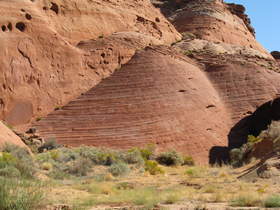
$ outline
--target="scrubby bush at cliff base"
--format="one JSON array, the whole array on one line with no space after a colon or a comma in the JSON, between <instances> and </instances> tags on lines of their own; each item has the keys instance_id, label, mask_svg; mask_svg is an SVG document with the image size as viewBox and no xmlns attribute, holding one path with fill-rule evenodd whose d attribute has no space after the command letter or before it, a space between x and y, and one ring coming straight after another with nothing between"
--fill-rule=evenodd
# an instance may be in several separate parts
<instances>
[{"instance_id":1,"label":"scrubby bush at cliff base","mask_svg":"<svg viewBox=\"0 0 280 210\"><path fill-rule=\"evenodd\" d=\"M146 160L145 163L145 171L149 172L152 175L163 174L165 173L163 169L159 166L158 167L158 163L155 161L150 160Z\"/></svg>"},{"instance_id":2,"label":"scrubby bush at cliff base","mask_svg":"<svg viewBox=\"0 0 280 210\"><path fill-rule=\"evenodd\" d=\"M255 144L261 142L263 139L259 137L255 137L251 135L249 135L247 141L247 143L242 145L240 148L235 148L230 151L230 157L231 165L234 167L240 167L244 164L249 162L248 156L250 153L254 148Z\"/></svg>"},{"instance_id":3,"label":"scrubby bush at cliff base","mask_svg":"<svg viewBox=\"0 0 280 210\"><path fill-rule=\"evenodd\" d=\"M266 199L264 202L264 206L267 208L275 208L280 207L280 195L274 195L270 196L267 198Z\"/></svg>"},{"instance_id":4,"label":"scrubby bush at cliff base","mask_svg":"<svg viewBox=\"0 0 280 210\"><path fill-rule=\"evenodd\" d=\"M168 151L170 152L165 152L158 155L156 159L160 164L169 166L174 165L182 165L184 163L184 159L183 158L180 154L175 151Z\"/></svg>"},{"instance_id":5,"label":"scrubby bush at cliff base","mask_svg":"<svg viewBox=\"0 0 280 210\"><path fill-rule=\"evenodd\" d=\"M194 166L195 164L195 162L191 156L185 156L183 159L183 165Z\"/></svg>"},{"instance_id":6,"label":"scrubby bush at cliff base","mask_svg":"<svg viewBox=\"0 0 280 210\"><path fill-rule=\"evenodd\" d=\"M39 209L36 207L39 207L43 197L43 194L40 185L36 183L27 181L25 180L18 180L6 179L0 178L0 209L3 210L26 210Z\"/></svg>"},{"instance_id":7,"label":"scrubby bush at cliff base","mask_svg":"<svg viewBox=\"0 0 280 210\"><path fill-rule=\"evenodd\" d=\"M242 166L243 162L243 153L241 149L239 148L234 148L236 149L232 149L230 152L230 156L231 164L233 167L238 167Z\"/></svg>"},{"instance_id":8,"label":"scrubby bush at cliff base","mask_svg":"<svg viewBox=\"0 0 280 210\"><path fill-rule=\"evenodd\" d=\"M91 164L90 160L89 160L85 158L81 158L81 157L74 161L73 161L70 163L68 169L67 167L67 172L70 174L78 176L86 176L91 170Z\"/></svg>"},{"instance_id":9,"label":"scrubby bush at cliff base","mask_svg":"<svg viewBox=\"0 0 280 210\"><path fill-rule=\"evenodd\" d=\"M138 149L130 149L132 150L128 150L128 152L121 155L121 159L125 162L129 164L137 164L139 166L143 166L144 164L144 159L142 155L140 150Z\"/></svg>"},{"instance_id":10,"label":"scrubby bush at cliff base","mask_svg":"<svg viewBox=\"0 0 280 210\"><path fill-rule=\"evenodd\" d=\"M128 174L130 171L130 169L126 163L120 162L118 163L116 163L110 166L108 170L113 176L122 176Z\"/></svg>"},{"instance_id":11,"label":"scrubby bush at cliff base","mask_svg":"<svg viewBox=\"0 0 280 210\"><path fill-rule=\"evenodd\" d=\"M34 162L31 156L27 151L22 148L16 146L10 145L6 145L3 150L4 151L0 153L0 172L1 176L12 176L10 177L21 176L27 178L29 178L33 176L35 172L35 167Z\"/></svg>"},{"instance_id":12,"label":"scrubby bush at cliff base","mask_svg":"<svg viewBox=\"0 0 280 210\"><path fill-rule=\"evenodd\" d=\"M262 205L262 201L259 196L258 194L250 193L246 193L248 194L243 194L239 195L231 201L231 206L238 207L251 207L260 206Z\"/></svg>"}]
</instances>

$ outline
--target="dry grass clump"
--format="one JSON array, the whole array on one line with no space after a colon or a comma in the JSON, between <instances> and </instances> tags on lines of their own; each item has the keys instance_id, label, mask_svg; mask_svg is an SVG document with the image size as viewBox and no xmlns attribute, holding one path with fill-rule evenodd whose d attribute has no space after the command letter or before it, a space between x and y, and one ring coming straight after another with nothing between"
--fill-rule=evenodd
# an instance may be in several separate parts
<instances>
[{"instance_id":1,"label":"dry grass clump","mask_svg":"<svg viewBox=\"0 0 280 210\"><path fill-rule=\"evenodd\" d=\"M248 192L249 193L243 193L239 195L238 195L234 198L233 198L231 202L231 206L240 207L249 207L262 206L262 200L260 196L256 193L252 193Z\"/></svg>"},{"instance_id":2,"label":"dry grass clump","mask_svg":"<svg viewBox=\"0 0 280 210\"><path fill-rule=\"evenodd\" d=\"M278 194L274 195L272 195L267 197L264 202L264 206L267 208L275 208L280 207L280 195Z\"/></svg>"}]
</instances>

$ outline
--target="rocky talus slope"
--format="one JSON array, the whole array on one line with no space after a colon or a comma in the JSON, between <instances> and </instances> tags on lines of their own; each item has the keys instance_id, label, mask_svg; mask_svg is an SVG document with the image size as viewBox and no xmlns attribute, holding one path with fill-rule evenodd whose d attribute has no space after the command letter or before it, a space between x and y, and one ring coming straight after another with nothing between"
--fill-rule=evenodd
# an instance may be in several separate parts
<instances>
[{"instance_id":1,"label":"rocky talus slope","mask_svg":"<svg viewBox=\"0 0 280 210\"><path fill-rule=\"evenodd\" d=\"M220 0L178 1L174 2L166 1L133 0L123 1L60 1L46 2L27 1L0 1L0 11L4 13L5 19L1 20L2 28L0 35L2 50L0 54L2 58L1 118L11 124L20 128L23 124L32 123L43 138L56 138L59 143L75 146L82 144L123 148L155 143L159 150L175 149L192 156L198 161L204 163L221 158L226 158L223 152L232 147L240 146L250 131L250 126L254 123L249 117L259 106L277 97L280 86L279 64L255 39L253 29L243 7L239 5L227 4ZM217 152L224 156L217 158Z\"/></svg>"}]
</instances>

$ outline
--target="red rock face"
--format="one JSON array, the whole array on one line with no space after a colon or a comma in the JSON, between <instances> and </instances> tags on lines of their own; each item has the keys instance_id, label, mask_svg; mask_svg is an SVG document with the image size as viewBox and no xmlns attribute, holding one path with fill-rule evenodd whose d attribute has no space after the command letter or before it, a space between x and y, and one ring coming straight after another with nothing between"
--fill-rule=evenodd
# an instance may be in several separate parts
<instances>
[{"instance_id":1,"label":"red rock face","mask_svg":"<svg viewBox=\"0 0 280 210\"><path fill-rule=\"evenodd\" d=\"M27 148L26 146L17 135L12 132L8 127L1 122L0 123L0 148L4 146L6 143L13 144L14 144L21 147Z\"/></svg>"},{"instance_id":2,"label":"red rock face","mask_svg":"<svg viewBox=\"0 0 280 210\"><path fill-rule=\"evenodd\" d=\"M0 1L0 12L2 17L0 21L0 49L0 69L1 73L0 77L1 85L0 90L1 96L0 117L13 125L19 125L30 122L30 120L47 114L56 107L66 103L95 85L103 78L107 76L133 55L136 47L144 47L149 44L170 43L175 41L181 37L169 22L154 8L148 0L136 2L132 1L85 1L16 1ZM124 32L117 39L124 39L127 33L127 40L133 40L135 36L135 45L131 49L132 44L128 47L124 46L120 48L118 43L111 40L103 46L105 36L109 36L115 32ZM100 49L96 49L92 52L87 52L75 46L83 39L98 39ZM131 32L140 32L137 36ZM94 57L90 62L88 57Z\"/></svg>"},{"instance_id":3,"label":"red rock face","mask_svg":"<svg viewBox=\"0 0 280 210\"><path fill-rule=\"evenodd\" d=\"M129 63L86 93L59 110L52 113L46 118L37 123L36 126L41 134L46 137L54 137L61 143L74 146L83 144L119 148L127 148L136 146L143 146L148 143L154 142L160 149L175 149L195 157L197 161L202 162L208 161L208 151L215 145L226 145L226 134L228 130L229 119L224 104L220 99L218 93L213 87L206 75L193 63L189 59L175 58L170 52L163 50L147 49L137 53Z\"/></svg>"},{"instance_id":4,"label":"red rock face","mask_svg":"<svg viewBox=\"0 0 280 210\"><path fill-rule=\"evenodd\" d=\"M106 1L97 0L89 1L69 1L20 2L6 1L0 2L0 12L6 17L1 19L0 44L0 56L1 80L0 117L11 124L20 126L31 121L43 138L55 137L59 143L75 146L82 144L118 148L128 148L154 142L160 150L175 149L191 156L200 163L206 163L209 159L216 160L215 153L222 153L226 146L233 147L241 145L249 132L247 118L252 113L262 104L277 97L280 87L279 66L270 54L255 40L253 31L250 27L248 17L244 14L243 7L226 4L219 0L175 1L174 6L183 6L178 10L169 10L170 19L178 31L183 32L184 40L177 43L181 36L175 29L148 0ZM151 45L166 45L174 43L173 47L156 47ZM43 120L36 121L39 116Z\"/></svg>"},{"instance_id":5,"label":"red rock face","mask_svg":"<svg viewBox=\"0 0 280 210\"><path fill-rule=\"evenodd\" d=\"M197 1L188 1L184 4L183 4L181 9L175 11L169 18L179 32L183 33L184 32L192 33L200 39L216 42L220 42L242 46L245 46L249 48L252 48L264 53L269 54L255 39L253 30L251 26L248 17L244 13L237 5L231 4L227 5L220 0L199 0Z\"/></svg>"}]
</instances>

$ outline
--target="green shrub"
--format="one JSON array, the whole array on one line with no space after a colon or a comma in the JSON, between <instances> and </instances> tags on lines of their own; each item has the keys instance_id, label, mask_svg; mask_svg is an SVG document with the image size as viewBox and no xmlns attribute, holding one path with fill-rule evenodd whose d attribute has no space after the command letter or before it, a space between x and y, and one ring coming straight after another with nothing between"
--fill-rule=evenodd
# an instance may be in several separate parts
<instances>
[{"instance_id":1,"label":"green shrub","mask_svg":"<svg viewBox=\"0 0 280 210\"><path fill-rule=\"evenodd\" d=\"M238 148L234 148L236 149L232 149L230 152L230 156L231 164L233 167L238 167L242 166L243 162L243 154L244 156L242 149Z\"/></svg>"},{"instance_id":2,"label":"green shrub","mask_svg":"<svg viewBox=\"0 0 280 210\"><path fill-rule=\"evenodd\" d=\"M159 167L157 162L156 161L148 160L146 161L145 162L145 171L148 171L151 175L164 174L164 170L160 167Z\"/></svg>"},{"instance_id":3,"label":"green shrub","mask_svg":"<svg viewBox=\"0 0 280 210\"><path fill-rule=\"evenodd\" d=\"M141 157L142 156L144 160L151 160L154 154L155 150L155 145L153 144L149 144L147 145L143 148L141 148L139 149L141 153Z\"/></svg>"},{"instance_id":4,"label":"green shrub","mask_svg":"<svg viewBox=\"0 0 280 210\"><path fill-rule=\"evenodd\" d=\"M168 195L164 202L164 204L173 204L177 203L180 199L180 197L176 194L171 194L169 195Z\"/></svg>"},{"instance_id":5,"label":"green shrub","mask_svg":"<svg viewBox=\"0 0 280 210\"><path fill-rule=\"evenodd\" d=\"M130 190L135 189L135 184L127 182L121 182L123 183L119 183L116 185L116 189L121 190Z\"/></svg>"},{"instance_id":6,"label":"green shrub","mask_svg":"<svg viewBox=\"0 0 280 210\"><path fill-rule=\"evenodd\" d=\"M118 161L116 160L121 158L119 157L121 153L116 151L105 149L100 149L93 147L83 146L79 148L78 147L77 151L79 154L79 155L92 161L94 164L99 165L104 165L109 166L116 162Z\"/></svg>"},{"instance_id":7,"label":"green shrub","mask_svg":"<svg viewBox=\"0 0 280 210\"><path fill-rule=\"evenodd\" d=\"M79 159L72 161L69 165L66 171L70 174L78 176L86 176L87 174L91 169L91 162L87 159L83 158L79 158Z\"/></svg>"},{"instance_id":8,"label":"green shrub","mask_svg":"<svg viewBox=\"0 0 280 210\"><path fill-rule=\"evenodd\" d=\"M5 167L0 169L0 176L12 178L19 177L21 176L21 172L16 168L13 166L7 166Z\"/></svg>"},{"instance_id":9,"label":"green shrub","mask_svg":"<svg viewBox=\"0 0 280 210\"><path fill-rule=\"evenodd\" d=\"M132 149L128 151L127 152L122 154L121 157L123 161L129 164L138 164L136 165L140 166L144 165L144 160L141 153L138 149Z\"/></svg>"},{"instance_id":10,"label":"green shrub","mask_svg":"<svg viewBox=\"0 0 280 210\"><path fill-rule=\"evenodd\" d=\"M175 151L168 151L170 152L166 152L159 154L157 158L156 159L160 164L169 166L174 165L182 165L184 162L183 158L180 154Z\"/></svg>"},{"instance_id":11,"label":"green shrub","mask_svg":"<svg viewBox=\"0 0 280 210\"><path fill-rule=\"evenodd\" d=\"M267 208L275 208L280 207L280 195L273 195L267 198L266 199L264 202L264 206Z\"/></svg>"},{"instance_id":12,"label":"green shrub","mask_svg":"<svg viewBox=\"0 0 280 210\"><path fill-rule=\"evenodd\" d=\"M113 176L122 176L128 174L130 171L130 169L126 163L122 162L117 162L119 163L115 163L110 166L108 170Z\"/></svg>"},{"instance_id":13,"label":"green shrub","mask_svg":"<svg viewBox=\"0 0 280 210\"><path fill-rule=\"evenodd\" d=\"M70 178L71 176L67 173L61 170L54 168L54 169L49 172L51 173L48 173L48 177L49 176L54 179L61 180L65 179L66 178Z\"/></svg>"},{"instance_id":14,"label":"green shrub","mask_svg":"<svg viewBox=\"0 0 280 210\"><path fill-rule=\"evenodd\" d=\"M200 168L196 167L191 167L187 169L185 173L187 175L190 177L201 177L202 171Z\"/></svg>"},{"instance_id":15,"label":"green shrub","mask_svg":"<svg viewBox=\"0 0 280 210\"><path fill-rule=\"evenodd\" d=\"M9 168L13 168L17 169L20 173L20 175L24 177L29 178L33 177L33 176L35 172L35 166L33 160L29 155L28 157L22 156L21 158L23 159L19 159L15 157L11 154L6 152L2 152L0 158L0 169L5 170L1 172L3 173L14 172L16 171L12 169L6 169ZM10 175L12 176L15 175L14 173ZM18 156L19 158L20 156L20 154L19 152ZM7 176L7 175L8 174L4 175Z\"/></svg>"},{"instance_id":16,"label":"green shrub","mask_svg":"<svg viewBox=\"0 0 280 210\"><path fill-rule=\"evenodd\" d=\"M252 135L248 135L248 140L247 138L248 143L250 143L255 144L262 141L263 139L259 137L256 137Z\"/></svg>"},{"instance_id":17,"label":"green shrub","mask_svg":"<svg viewBox=\"0 0 280 210\"><path fill-rule=\"evenodd\" d=\"M236 198L231 201L231 206L242 207L250 207L259 206L263 203L262 202L258 196L253 194L243 194L245 195L240 195L236 197Z\"/></svg>"},{"instance_id":18,"label":"green shrub","mask_svg":"<svg viewBox=\"0 0 280 210\"><path fill-rule=\"evenodd\" d=\"M49 171L52 170L53 166L52 163L48 162L44 162L43 164L42 162L41 169Z\"/></svg>"},{"instance_id":19,"label":"green shrub","mask_svg":"<svg viewBox=\"0 0 280 210\"><path fill-rule=\"evenodd\" d=\"M35 183L29 182L22 180L14 181L16 180L4 179L0 179L0 209L3 210L26 210L39 209L36 207L39 207L43 197L43 192L42 194L41 186Z\"/></svg>"},{"instance_id":20,"label":"green shrub","mask_svg":"<svg viewBox=\"0 0 280 210\"><path fill-rule=\"evenodd\" d=\"M30 159L28 160L32 159L32 158L29 152L25 148L12 144L5 144L2 150L2 152L5 152L10 154L14 157L18 159Z\"/></svg>"},{"instance_id":21,"label":"green shrub","mask_svg":"<svg viewBox=\"0 0 280 210\"><path fill-rule=\"evenodd\" d=\"M118 158L117 159L117 155L113 152L107 151L103 151L105 152L100 152L98 155L98 164L107 166L111 166L112 164L116 163Z\"/></svg>"},{"instance_id":22,"label":"green shrub","mask_svg":"<svg viewBox=\"0 0 280 210\"><path fill-rule=\"evenodd\" d=\"M192 157L190 156L185 156L183 159L183 165L194 166L195 164L195 163Z\"/></svg>"}]
</instances>

